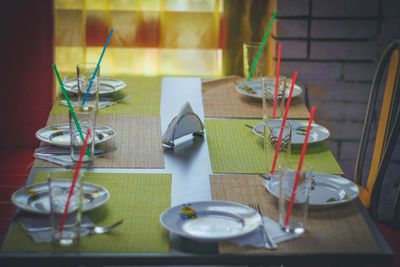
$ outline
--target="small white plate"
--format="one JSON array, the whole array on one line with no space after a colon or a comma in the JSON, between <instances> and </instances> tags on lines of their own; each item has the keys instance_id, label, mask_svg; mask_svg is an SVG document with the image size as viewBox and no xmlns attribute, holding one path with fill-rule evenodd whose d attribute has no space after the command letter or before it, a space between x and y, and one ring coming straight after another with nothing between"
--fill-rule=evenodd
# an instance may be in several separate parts
<instances>
[{"instance_id":1,"label":"small white plate","mask_svg":"<svg viewBox=\"0 0 400 267\"><path fill-rule=\"evenodd\" d=\"M48 126L41 129L36 132L36 137L40 140L55 146L64 147L70 147L70 135L69 124L57 124L55 125ZM101 125L95 125L96 130L95 145L97 145L108 141L115 137L116 133L115 130L109 127Z\"/></svg>"},{"instance_id":2,"label":"small white plate","mask_svg":"<svg viewBox=\"0 0 400 267\"><path fill-rule=\"evenodd\" d=\"M292 144L303 144L304 142L308 122L302 121L286 120L292 124L292 134L291 139ZM329 138L330 134L329 130L319 124L311 123L312 128L310 132L308 143L314 143L318 142L323 141ZM264 123L261 123L253 127L253 133L263 138L264 136ZM275 120L267 122L267 126L281 126L283 120Z\"/></svg>"},{"instance_id":3,"label":"small white plate","mask_svg":"<svg viewBox=\"0 0 400 267\"><path fill-rule=\"evenodd\" d=\"M313 173L313 177L310 194L309 202L309 206L317 208L328 207L346 203L351 201L357 197L359 193L359 189L356 184L351 181L340 176L320 173ZM271 194L278 198L280 189L279 188L280 180L279 182L279 177L275 176L269 181L264 181L264 185Z\"/></svg>"},{"instance_id":4,"label":"small white plate","mask_svg":"<svg viewBox=\"0 0 400 267\"><path fill-rule=\"evenodd\" d=\"M238 203L222 201L201 201L178 205L166 210L160 215L160 221L163 226L170 231L176 234L184 237L201 241L214 241L228 239L247 234L256 229L261 223L261 217L259 213L247 206Z\"/></svg>"},{"instance_id":5,"label":"small white plate","mask_svg":"<svg viewBox=\"0 0 400 267\"><path fill-rule=\"evenodd\" d=\"M120 80L112 78L108 78L100 77L100 88L99 95L113 93L123 89L125 86L126 88L126 83ZM75 95L78 91L78 86L76 78L71 78L64 82L64 86L65 90L71 93L75 93Z\"/></svg>"},{"instance_id":6,"label":"small white plate","mask_svg":"<svg viewBox=\"0 0 400 267\"><path fill-rule=\"evenodd\" d=\"M250 81L242 83L236 86L236 90L240 93L251 97L258 98L262 99L262 83L261 79L256 81ZM302 91L301 87L295 84L294 88L293 89L292 98L301 95ZM285 98L289 98L290 88L291 84L286 84L285 97Z\"/></svg>"},{"instance_id":7,"label":"small white plate","mask_svg":"<svg viewBox=\"0 0 400 267\"><path fill-rule=\"evenodd\" d=\"M50 214L49 192L49 188L48 183L41 183L23 187L17 190L12 196L12 202L18 207L26 211L39 214ZM82 210L84 212L91 210L100 206L104 204L110 197L110 193L103 187L93 184L88 183L84 183L83 190L84 197L83 201ZM68 190L71 186L71 180L56 180L55 182Z\"/></svg>"}]
</instances>

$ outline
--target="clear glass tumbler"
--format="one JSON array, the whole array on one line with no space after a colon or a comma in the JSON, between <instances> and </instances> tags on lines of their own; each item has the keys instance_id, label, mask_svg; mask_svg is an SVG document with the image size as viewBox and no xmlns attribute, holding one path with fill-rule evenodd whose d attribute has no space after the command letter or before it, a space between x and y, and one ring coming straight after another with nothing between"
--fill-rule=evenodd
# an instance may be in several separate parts
<instances>
[{"instance_id":1,"label":"clear glass tumbler","mask_svg":"<svg viewBox=\"0 0 400 267\"><path fill-rule=\"evenodd\" d=\"M304 232L306 228L306 223L308 214L309 200L309 195L311 186L312 166L303 161L303 163L299 175L297 187L294 192L294 187L298 165L298 161L290 161L280 165L280 183L279 206L279 222L282 229L287 232L300 234Z\"/></svg>"}]
</instances>

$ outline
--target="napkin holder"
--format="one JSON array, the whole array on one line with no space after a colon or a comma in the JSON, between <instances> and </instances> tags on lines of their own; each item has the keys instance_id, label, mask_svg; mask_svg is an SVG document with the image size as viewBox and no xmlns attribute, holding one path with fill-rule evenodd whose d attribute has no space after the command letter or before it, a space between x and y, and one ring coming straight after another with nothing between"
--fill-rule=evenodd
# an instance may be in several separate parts
<instances>
[{"instance_id":1,"label":"napkin holder","mask_svg":"<svg viewBox=\"0 0 400 267\"><path fill-rule=\"evenodd\" d=\"M198 115L194 113L189 103L186 103L177 116L173 118L167 129L162 137L162 143L172 148L175 146L174 141L179 138L189 134L196 136L204 136L204 127L202 122Z\"/></svg>"}]
</instances>

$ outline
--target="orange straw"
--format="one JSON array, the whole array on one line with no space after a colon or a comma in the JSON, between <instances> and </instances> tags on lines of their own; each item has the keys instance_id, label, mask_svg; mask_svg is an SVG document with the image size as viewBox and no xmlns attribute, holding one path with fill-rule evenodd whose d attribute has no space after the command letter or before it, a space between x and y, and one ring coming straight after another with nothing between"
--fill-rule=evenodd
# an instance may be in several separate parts
<instances>
[{"instance_id":1,"label":"orange straw","mask_svg":"<svg viewBox=\"0 0 400 267\"><path fill-rule=\"evenodd\" d=\"M279 43L278 50L278 56L277 63L276 76L275 93L274 98L273 115L273 119L277 118L276 117L277 98L278 93L279 77L280 67L281 51L281 47L282 47L281 43ZM285 91L285 87L284 90ZM285 92L283 93L285 94Z\"/></svg>"},{"instance_id":2,"label":"orange straw","mask_svg":"<svg viewBox=\"0 0 400 267\"><path fill-rule=\"evenodd\" d=\"M275 174L274 173L275 168L281 142L283 133L283 129L284 129L288 113L292 97L293 90L297 76L298 72L296 71L295 70L293 77L289 95L286 106L284 116L282 122L281 128L278 140L276 149L272 166L271 171L271 175Z\"/></svg>"},{"instance_id":3,"label":"orange straw","mask_svg":"<svg viewBox=\"0 0 400 267\"><path fill-rule=\"evenodd\" d=\"M306 152L308 140L311 128L311 125L314 117L315 111L315 106L313 106L310 113L310 116L306 133L304 142L302 148L301 154L298 167L296 174L295 181L294 183L291 197L286 216L284 224L285 227L287 227L291 213L292 210L295 197L295 193L297 188L300 176L300 172L303 164L304 157Z\"/></svg>"},{"instance_id":4,"label":"orange straw","mask_svg":"<svg viewBox=\"0 0 400 267\"><path fill-rule=\"evenodd\" d=\"M87 146L89 135L90 137L91 132L90 127L87 132L87 134L80 152L80 156L75 170L72 182L65 209L61 220L59 233L61 233L63 229L64 225L66 219L70 201L79 172L82 162L83 157L85 153L85 150Z\"/></svg>"}]
</instances>

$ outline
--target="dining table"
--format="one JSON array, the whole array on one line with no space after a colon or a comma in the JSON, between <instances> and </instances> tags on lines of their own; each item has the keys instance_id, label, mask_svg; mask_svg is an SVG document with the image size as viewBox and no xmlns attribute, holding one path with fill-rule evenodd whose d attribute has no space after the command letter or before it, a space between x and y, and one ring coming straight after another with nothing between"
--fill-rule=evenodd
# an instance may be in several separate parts
<instances>
[{"instance_id":1,"label":"dining table","mask_svg":"<svg viewBox=\"0 0 400 267\"><path fill-rule=\"evenodd\" d=\"M121 102L98 111L96 124L105 125L114 129L116 133L112 141L102 144L112 151L101 158L96 158L92 166L83 168L85 182L92 183L106 188L110 195L108 201L96 208L83 213L98 225L108 225L120 219L125 221L107 234L82 236L78 245L67 247L59 247L49 243L36 244L20 225L19 218L27 213L18 207L0 251L0 266L65 266L146 265L186 265L319 264L359 265L366 264L389 264L393 262L393 253L358 198L341 204L310 209L305 233L298 238L279 243L276 250L240 245L230 240L196 240L180 234L168 231L160 222L160 215L170 208L180 205L200 202L223 201L244 204L257 203L263 215L278 221L278 200L265 187L264 180L259 174L265 173L265 153L263 147L263 139L256 135L245 124L254 126L262 122L261 100L238 93L235 86L245 80L241 77L235 76L213 79L204 79L197 77L146 77L126 75L113 76L128 84L124 90L129 97ZM204 135L186 135L174 141L173 147L162 144L161 137L182 108L187 102L205 127ZM311 164L314 172L336 175L344 174L325 140L308 146L305 161ZM49 174L61 178L71 178L74 168L66 167L36 158L26 182L26 186L45 182ZM288 118L306 121L310 114L301 97L297 96L292 101ZM61 100L57 99L49 115L47 125L68 122L68 109L60 104ZM301 146L292 146L292 160L299 160ZM40 147L48 145L42 142Z\"/></svg>"}]
</instances>

